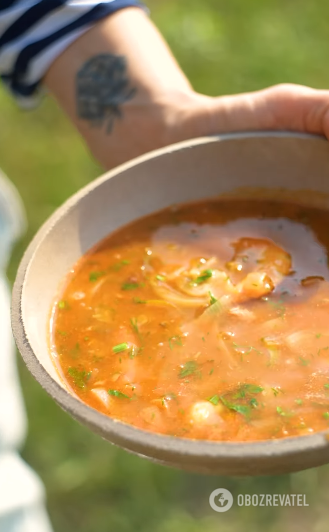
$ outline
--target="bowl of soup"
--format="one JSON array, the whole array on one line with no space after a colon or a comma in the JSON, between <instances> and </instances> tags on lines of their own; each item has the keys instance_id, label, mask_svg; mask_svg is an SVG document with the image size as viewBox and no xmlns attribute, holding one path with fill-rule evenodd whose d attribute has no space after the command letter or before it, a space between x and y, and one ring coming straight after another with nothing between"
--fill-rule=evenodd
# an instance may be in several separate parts
<instances>
[{"instance_id":1,"label":"bowl of soup","mask_svg":"<svg viewBox=\"0 0 329 532\"><path fill-rule=\"evenodd\" d=\"M102 437L124 449L163 464L209 474L244 475L275 474L299 470L329 463L329 144L321 137L287 133L260 132L217 136L185 142L148 154L109 172L78 192L56 211L35 236L21 262L13 292L12 323L17 345L31 373L64 410Z\"/></svg>"}]
</instances>

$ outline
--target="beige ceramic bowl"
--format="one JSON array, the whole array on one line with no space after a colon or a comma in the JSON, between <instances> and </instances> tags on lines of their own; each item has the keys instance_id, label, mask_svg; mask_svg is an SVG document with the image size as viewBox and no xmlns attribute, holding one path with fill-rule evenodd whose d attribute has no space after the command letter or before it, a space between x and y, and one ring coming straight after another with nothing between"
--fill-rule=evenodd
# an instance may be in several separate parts
<instances>
[{"instance_id":1,"label":"beige ceramic bowl","mask_svg":"<svg viewBox=\"0 0 329 532\"><path fill-rule=\"evenodd\" d=\"M233 194L236 189L247 186L246 194L270 196L274 194L271 189L284 189L297 198L300 190L310 190L306 200L329 208L329 144L323 138L287 133L245 133L198 139L169 147L142 157L109 172L80 191L59 208L40 230L29 246L20 265L13 292L12 325L17 345L31 373L60 406L80 422L109 441L127 450L158 462L188 470L214 474L243 475L273 474L300 470L329 462L329 442L324 433L307 436L253 443L228 443L197 441L153 434L112 419L98 412L71 395L59 378L50 356L47 334L50 307L67 273L81 255L109 233L126 223L172 204L226 194Z\"/></svg>"}]
</instances>

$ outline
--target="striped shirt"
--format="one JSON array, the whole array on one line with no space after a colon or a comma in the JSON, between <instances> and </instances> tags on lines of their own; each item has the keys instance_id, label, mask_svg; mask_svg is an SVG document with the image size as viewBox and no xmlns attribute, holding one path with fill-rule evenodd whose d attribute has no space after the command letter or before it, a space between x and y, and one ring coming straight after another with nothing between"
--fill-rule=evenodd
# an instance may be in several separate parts
<instances>
[{"instance_id":1,"label":"striped shirt","mask_svg":"<svg viewBox=\"0 0 329 532\"><path fill-rule=\"evenodd\" d=\"M0 74L4 83L22 106L27 107L33 107L39 99L42 88L41 83L43 77L50 65L58 55L64 51L66 47L93 25L96 21L125 7L142 6L139 0L8 0L0 0Z\"/></svg>"}]
</instances>

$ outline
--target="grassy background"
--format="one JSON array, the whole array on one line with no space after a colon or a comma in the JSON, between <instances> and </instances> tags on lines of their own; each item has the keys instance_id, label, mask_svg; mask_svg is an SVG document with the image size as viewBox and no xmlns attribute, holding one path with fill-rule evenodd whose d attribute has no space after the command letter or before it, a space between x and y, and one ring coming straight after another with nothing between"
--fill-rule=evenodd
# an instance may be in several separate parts
<instances>
[{"instance_id":1,"label":"grassy background","mask_svg":"<svg viewBox=\"0 0 329 532\"><path fill-rule=\"evenodd\" d=\"M214 478L183 473L158 466L114 448L73 421L50 400L19 361L20 370L30 423L30 433L23 453L26 460L39 472L47 487L49 512L56 532L108 532L112 530L119 532L141 531L146 532L237 532L248 530L324 532L328 530L329 504L329 467L324 467L292 475L251 479ZM154 19L168 40L185 71L198 91L215 95L256 89L279 82L295 82L329 89L329 33L328 29L329 5L327 0L160 0L150 0L148 4ZM73 192L101 173L101 169L92 161L78 136L53 102L47 100L35 112L27 113L18 110L8 95L0 90L0 165L17 186L25 202L29 223L27 235L16 248L9 269L9 276L12 281L23 250L42 222ZM227 514L217 514L209 509L208 499L210 492L217 487L226 487L236 495L240 493L307 493L308 508L258 508L234 506Z\"/></svg>"}]
</instances>

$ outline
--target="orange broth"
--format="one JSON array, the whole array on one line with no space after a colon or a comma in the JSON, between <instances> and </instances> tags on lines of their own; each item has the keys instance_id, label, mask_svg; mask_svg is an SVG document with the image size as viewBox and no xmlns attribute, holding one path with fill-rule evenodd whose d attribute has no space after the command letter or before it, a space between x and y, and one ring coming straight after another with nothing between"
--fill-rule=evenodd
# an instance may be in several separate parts
<instances>
[{"instance_id":1,"label":"orange broth","mask_svg":"<svg viewBox=\"0 0 329 532\"><path fill-rule=\"evenodd\" d=\"M53 310L51 325L52 349L61 372L68 384L83 402L111 417L149 431L180 437L224 441L252 441L303 435L329 428L329 272L328 268L329 212L283 202L232 199L207 201L172 207L138 220L116 231L80 259L68 276L66 286Z\"/></svg>"}]
</instances>

